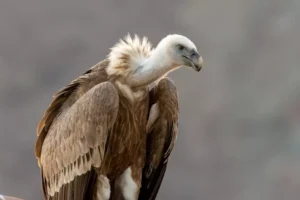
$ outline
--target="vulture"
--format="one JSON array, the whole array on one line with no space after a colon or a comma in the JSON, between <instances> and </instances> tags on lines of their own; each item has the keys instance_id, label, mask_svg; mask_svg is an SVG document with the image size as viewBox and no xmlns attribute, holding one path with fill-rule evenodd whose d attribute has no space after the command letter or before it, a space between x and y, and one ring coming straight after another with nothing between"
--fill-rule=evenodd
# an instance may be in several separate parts
<instances>
[{"instance_id":1,"label":"vulture","mask_svg":"<svg viewBox=\"0 0 300 200\"><path fill-rule=\"evenodd\" d=\"M81 200L85 199L98 200L154 200L157 195L166 171L168 160L176 141L178 130L178 115L179 111L177 90L173 81L166 77L170 71L183 67L189 67L199 72L203 65L203 61L194 43L185 36L174 34L166 35L154 49L146 37L132 36L128 34L113 46L106 57L55 94L51 103L45 112L37 127L37 139L35 145L35 153L41 172L42 191L46 200Z\"/></svg>"}]
</instances>

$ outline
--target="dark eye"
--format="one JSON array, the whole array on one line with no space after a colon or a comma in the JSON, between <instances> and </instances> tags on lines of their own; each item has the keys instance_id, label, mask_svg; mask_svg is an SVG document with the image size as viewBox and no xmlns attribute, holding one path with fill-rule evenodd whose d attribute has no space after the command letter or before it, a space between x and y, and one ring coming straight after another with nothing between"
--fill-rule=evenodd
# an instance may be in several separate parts
<instances>
[{"instance_id":1,"label":"dark eye","mask_svg":"<svg viewBox=\"0 0 300 200\"><path fill-rule=\"evenodd\" d=\"M179 44L178 47L179 50L181 51L185 49L185 47L184 46Z\"/></svg>"}]
</instances>

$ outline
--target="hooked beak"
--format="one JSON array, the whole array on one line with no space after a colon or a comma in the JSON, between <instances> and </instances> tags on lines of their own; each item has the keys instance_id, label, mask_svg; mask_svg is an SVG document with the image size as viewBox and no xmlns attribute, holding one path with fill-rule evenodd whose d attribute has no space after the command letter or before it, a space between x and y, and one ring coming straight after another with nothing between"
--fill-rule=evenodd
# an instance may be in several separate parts
<instances>
[{"instance_id":1,"label":"hooked beak","mask_svg":"<svg viewBox=\"0 0 300 200\"><path fill-rule=\"evenodd\" d=\"M198 55L200 54L194 50L192 50L190 55L188 56L183 56L186 58L188 62L188 66L192 67L195 71L199 72L202 68L203 64L203 60L202 56Z\"/></svg>"},{"instance_id":2,"label":"hooked beak","mask_svg":"<svg viewBox=\"0 0 300 200\"><path fill-rule=\"evenodd\" d=\"M191 64L193 69L198 72L202 69L203 63L203 59L200 55L199 58L195 60L192 60Z\"/></svg>"}]
</instances>

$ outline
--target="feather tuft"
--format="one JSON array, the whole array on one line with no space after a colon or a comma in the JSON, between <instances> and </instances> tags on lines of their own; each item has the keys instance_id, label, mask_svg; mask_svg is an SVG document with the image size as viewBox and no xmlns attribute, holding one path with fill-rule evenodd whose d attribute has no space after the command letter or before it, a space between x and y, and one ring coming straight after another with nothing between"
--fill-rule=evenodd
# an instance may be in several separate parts
<instances>
[{"instance_id":1,"label":"feather tuft","mask_svg":"<svg viewBox=\"0 0 300 200\"><path fill-rule=\"evenodd\" d=\"M110 76L121 76L125 77L135 70L145 59L149 58L152 51L152 45L149 41L147 37L140 38L136 33L133 37L128 33L124 38L119 40L119 42L112 47L109 55L108 56L110 63L106 70L107 74Z\"/></svg>"}]
</instances>

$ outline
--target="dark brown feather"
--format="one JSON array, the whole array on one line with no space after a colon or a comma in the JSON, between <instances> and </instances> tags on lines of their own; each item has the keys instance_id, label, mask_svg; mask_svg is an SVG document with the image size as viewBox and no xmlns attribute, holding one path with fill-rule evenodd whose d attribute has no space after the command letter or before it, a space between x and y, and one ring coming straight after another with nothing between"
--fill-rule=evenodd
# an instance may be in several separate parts
<instances>
[{"instance_id":1,"label":"dark brown feather","mask_svg":"<svg viewBox=\"0 0 300 200\"><path fill-rule=\"evenodd\" d=\"M59 193L54 193L56 194L52 197L48 197L49 200L79 200L92 199L94 185L96 181L97 175L96 170L92 170L82 175L78 176L71 182L62 186Z\"/></svg>"},{"instance_id":2,"label":"dark brown feather","mask_svg":"<svg viewBox=\"0 0 300 200\"><path fill-rule=\"evenodd\" d=\"M158 119L153 126L154 127L150 133L148 133L147 144L147 152L146 165L143 172L142 186L140 191L139 200L154 200L156 197L161 185L164 176L166 171L168 160L173 148L176 141L178 130L178 102L177 91L175 85L171 80L167 78L162 78L159 82L150 92L150 108L153 104L158 103L160 112Z\"/></svg>"}]
</instances>

